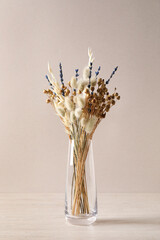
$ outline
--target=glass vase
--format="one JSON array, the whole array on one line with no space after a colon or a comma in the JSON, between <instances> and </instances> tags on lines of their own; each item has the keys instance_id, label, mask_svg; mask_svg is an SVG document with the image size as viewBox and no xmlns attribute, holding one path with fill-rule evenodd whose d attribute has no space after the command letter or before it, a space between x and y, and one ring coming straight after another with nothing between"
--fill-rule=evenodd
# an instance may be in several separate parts
<instances>
[{"instance_id":1,"label":"glass vase","mask_svg":"<svg viewBox=\"0 0 160 240\"><path fill-rule=\"evenodd\" d=\"M69 151L67 167L66 187L65 192L65 216L67 221L72 224L77 225L87 225L91 224L96 221L97 209L97 196L96 189L95 172L93 154L92 140L88 139L84 137L78 141L70 140L69 145Z\"/></svg>"}]
</instances>

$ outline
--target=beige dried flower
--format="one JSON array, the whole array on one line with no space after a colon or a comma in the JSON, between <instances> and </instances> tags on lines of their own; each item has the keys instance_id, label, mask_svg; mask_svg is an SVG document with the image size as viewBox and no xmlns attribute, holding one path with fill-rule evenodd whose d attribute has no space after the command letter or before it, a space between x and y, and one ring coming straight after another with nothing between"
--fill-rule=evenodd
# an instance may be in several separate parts
<instances>
[{"instance_id":1,"label":"beige dried flower","mask_svg":"<svg viewBox=\"0 0 160 240\"><path fill-rule=\"evenodd\" d=\"M87 119L83 117L80 122L81 126L84 128L85 128L87 121Z\"/></svg>"},{"instance_id":2,"label":"beige dried flower","mask_svg":"<svg viewBox=\"0 0 160 240\"><path fill-rule=\"evenodd\" d=\"M77 103L78 107L83 108L85 105L85 98L83 96L79 95L77 97Z\"/></svg>"},{"instance_id":3,"label":"beige dried flower","mask_svg":"<svg viewBox=\"0 0 160 240\"><path fill-rule=\"evenodd\" d=\"M72 77L70 82L70 86L71 84L72 89L76 89L77 87L77 81L75 77Z\"/></svg>"},{"instance_id":4,"label":"beige dried flower","mask_svg":"<svg viewBox=\"0 0 160 240\"><path fill-rule=\"evenodd\" d=\"M70 119L71 123L74 123L76 120L75 112L73 111L71 111L70 114Z\"/></svg>"},{"instance_id":5,"label":"beige dried flower","mask_svg":"<svg viewBox=\"0 0 160 240\"><path fill-rule=\"evenodd\" d=\"M83 71L83 79L86 80L88 79L90 74L90 70L88 66L86 66Z\"/></svg>"},{"instance_id":6,"label":"beige dried flower","mask_svg":"<svg viewBox=\"0 0 160 240\"><path fill-rule=\"evenodd\" d=\"M86 80L80 79L78 82L77 90L81 92L85 89L84 88L88 85L88 80Z\"/></svg>"},{"instance_id":7,"label":"beige dried flower","mask_svg":"<svg viewBox=\"0 0 160 240\"><path fill-rule=\"evenodd\" d=\"M82 109L80 108L76 108L75 111L75 115L77 118L78 119L79 119L82 113Z\"/></svg>"},{"instance_id":8,"label":"beige dried flower","mask_svg":"<svg viewBox=\"0 0 160 240\"><path fill-rule=\"evenodd\" d=\"M95 77L91 79L91 86L95 87L97 82L96 78Z\"/></svg>"},{"instance_id":9,"label":"beige dried flower","mask_svg":"<svg viewBox=\"0 0 160 240\"><path fill-rule=\"evenodd\" d=\"M69 96L68 96L66 97L65 98L65 107L68 108L66 109L70 111L74 110L74 104L72 100L71 100Z\"/></svg>"},{"instance_id":10,"label":"beige dried flower","mask_svg":"<svg viewBox=\"0 0 160 240\"><path fill-rule=\"evenodd\" d=\"M98 119L96 116L94 116L90 118L87 123L85 127L85 131L90 134L93 130Z\"/></svg>"}]
</instances>

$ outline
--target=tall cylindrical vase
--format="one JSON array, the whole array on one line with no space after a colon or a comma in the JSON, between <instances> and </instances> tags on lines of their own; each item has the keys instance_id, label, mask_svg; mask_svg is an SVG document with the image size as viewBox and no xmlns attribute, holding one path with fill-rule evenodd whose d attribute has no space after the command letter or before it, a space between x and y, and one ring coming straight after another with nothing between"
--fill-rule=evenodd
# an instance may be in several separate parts
<instances>
[{"instance_id":1,"label":"tall cylindrical vase","mask_svg":"<svg viewBox=\"0 0 160 240\"><path fill-rule=\"evenodd\" d=\"M88 225L96 221L97 209L97 196L96 189L95 172L93 155L92 140L88 139L85 134L79 141L70 140L69 145L69 152L67 168L66 186L65 195L65 212L66 220L71 223L77 225Z\"/></svg>"}]
</instances>

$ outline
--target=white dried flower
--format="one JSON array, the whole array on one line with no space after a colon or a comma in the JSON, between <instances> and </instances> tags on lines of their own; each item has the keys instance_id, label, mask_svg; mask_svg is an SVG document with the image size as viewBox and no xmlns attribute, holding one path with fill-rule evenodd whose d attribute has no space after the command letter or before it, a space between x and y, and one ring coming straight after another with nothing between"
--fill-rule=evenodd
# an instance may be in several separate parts
<instances>
[{"instance_id":1,"label":"white dried flower","mask_svg":"<svg viewBox=\"0 0 160 240\"><path fill-rule=\"evenodd\" d=\"M83 73L83 78L84 80L88 79L90 74L90 70L88 66L84 68Z\"/></svg>"},{"instance_id":2,"label":"white dried flower","mask_svg":"<svg viewBox=\"0 0 160 240\"><path fill-rule=\"evenodd\" d=\"M86 124L85 129L86 132L90 134L93 130L96 123L98 119L96 116L94 116L90 118Z\"/></svg>"},{"instance_id":3,"label":"white dried flower","mask_svg":"<svg viewBox=\"0 0 160 240\"><path fill-rule=\"evenodd\" d=\"M70 119L71 123L74 123L76 120L75 112L73 111L71 111L70 114Z\"/></svg>"},{"instance_id":4,"label":"white dried flower","mask_svg":"<svg viewBox=\"0 0 160 240\"><path fill-rule=\"evenodd\" d=\"M82 113L82 109L80 108L76 108L75 111L75 116L78 118L76 119L80 118L80 117Z\"/></svg>"},{"instance_id":5,"label":"white dried flower","mask_svg":"<svg viewBox=\"0 0 160 240\"><path fill-rule=\"evenodd\" d=\"M73 99L73 101L76 105L77 101L77 96L74 96Z\"/></svg>"},{"instance_id":6,"label":"white dried flower","mask_svg":"<svg viewBox=\"0 0 160 240\"><path fill-rule=\"evenodd\" d=\"M85 98L83 96L79 95L77 97L77 105L81 108L83 108L85 105Z\"/></svg>"},{"instance_id":7,"label":"white dried flower","mask_svg":"<svg viewBox=\"0 0 160 240\"><path fill-rule=\"evenodd\" d=\"M77 81L75 77L72 77L70 82L70 86L71 84L72 89L76 89L77 87Z\"/></svg>"},{"instance_id":8,"label":"white dried flower","mask_svg":"<svg viewBox=\"0 0 160 240\"><path fill-rule=\"evenodd\" d=\"M83 91L84 89L88 84L89 83L88 80L79 79L81 80L78 81L78 85L77 90Z\"/></svg>"},{"instance_id":9,"label":"white dried flower","mask_svg":"<svg viewBox=\"0 0 160 240\"><path fill-rule=\"evenodd\" d=\"M88 65L89 67L91 62L94 63L92 62L96 59L93 57L93 53L91 49L92 48L88 48L88 52L89 60Z\"/></svg>"},{"instance_id":10,"label":"white dried flower","mask_svg":"<svg viewBox=\"0 0 160 240\"><path fill-rule=\"evenodd\" d=\"M65 98L65 105L67 109L67 110L71 111L74 110L74 104L72 100L71 100L69 96L68 96L66 97Z\"/></svg>"},{"instance_id":11,"label":"white dried flower","mask_svg":"<svg viewBox=\"0 0 160 240\"><path fill-rule=\"evenodd\" d=\"M48 63L48 70L52 77L55 82L56 80L54 76L51 68L49 62Z\"/></svg>"},{"instance_id":12,"label":"white dried flower","mask_svg":"<svg viewBox=\"0 0 160 240\"><path fill-rule=\"evenodd\" d=\"M88 47L88 54L89 58L93 55L92 51L90 47Z\"/></svg>"},{"instance_id":13,"label":"white dried flower","mask_svg":"<svg viewBox=\"0 0 160 240\"><path fill-rule=\"evenodd\" d=\"M82 127L86 128L85 127L87 122L86 118L82 118L80 122Z\"/></svg>"}]
</instances>

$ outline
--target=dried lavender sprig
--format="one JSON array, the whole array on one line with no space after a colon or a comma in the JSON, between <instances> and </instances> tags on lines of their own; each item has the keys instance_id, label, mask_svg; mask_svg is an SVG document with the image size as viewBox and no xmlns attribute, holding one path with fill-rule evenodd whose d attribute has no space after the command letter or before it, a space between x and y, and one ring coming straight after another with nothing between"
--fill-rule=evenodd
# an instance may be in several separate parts
<instances>
[{"instance_id":1,"label":"dried lavender sprig","mask_svg":"<svg viewBox=\"0 0 160 240\"><path fill-rule=\"evenodd\" d=\"M52 84L49 79L48 75L45 76L52 90L54 90L54 88ZM55 94L57 93L53 92L54 95L57 95Z\"/></svg>"},{"instance_id":2,"label":"dried lavender sprig","mask_svg":"<svg viewBox=\"0 0 160 240\"><path fill-rule=\"evenodd\" d=\"M89 77L89 83L88 88L92 87L91 86L91 81L92 71L92 67L93 63L91 61L90 63L89 70L90 68Z\"/></svg>"},{"instance_id":3,"label":"dried lavender sprig","mask_svg":"<svg viewBox=\"0 0 160 240\"><path fill-rule=\"evenodd\" d=\"M99 66L97 71L95 73L96 77L96 79L99 74L101 67L102 66Z\"/></svg>"},{"instance_id":4,"label":"dried lavender sprig","mask_svg":"<svg viewBox=\"0 0 160 240\"><path fill-rule=\"evenodd\" d=\"M63 75L62 68L62 64L60 62L59 66L60 70L60 80L62 84L63 87L64 85ZM64 97L64 89L62 87L62 94Z\"/></svg>"},{"instance_id":5,"label":"dried lavender sprig","mask_svg":"<svg viewBox=\"0 0 160 240\"><path fill-rule=\"evenodd\" d=\"M79 69L75 69L75 74L76 80L78 80L79 72L78 74Z\"/></svg>"},{"instance_id":6,"label":"dried lavender sprig","mask_svg":"<svg viewBox=\"0 0 160 240\"><path fill-rule=\"evenodd\" d=\"M60 62L59 66L60 70L60 79L63 86L64 84L63 75L62 68L62 64Z\"/></svg>"},{"instance_id":7,"label":"dried lavender sprig","mask_svg":"<svg viewBox=\"0 0 160 240\"><path fill-rule=\"evenodd\" d=\"M117 66L112 73L109 78L106 82L106 84L109 84L109 82L117 70L118 68L118 66Z\"/></svg>"},{"instance_id":8,"label":"dried lavender sprig","mask_svg":"<svg viewBox=\"0 0 160 240\"><path fill-rule=\"evenodd\" d=\"M49 84L49 85L53 87L53 86L49 79L48 75L45 76Z\"/></svg>"}]
</instances>

